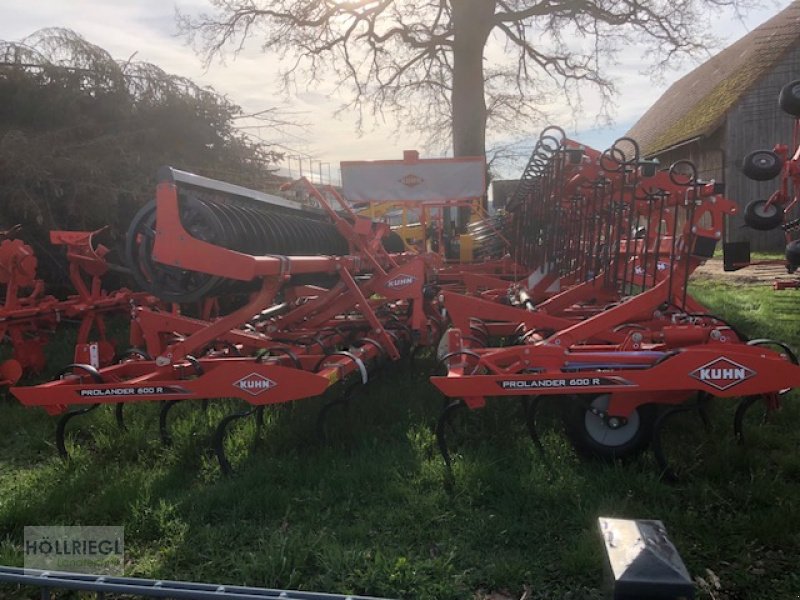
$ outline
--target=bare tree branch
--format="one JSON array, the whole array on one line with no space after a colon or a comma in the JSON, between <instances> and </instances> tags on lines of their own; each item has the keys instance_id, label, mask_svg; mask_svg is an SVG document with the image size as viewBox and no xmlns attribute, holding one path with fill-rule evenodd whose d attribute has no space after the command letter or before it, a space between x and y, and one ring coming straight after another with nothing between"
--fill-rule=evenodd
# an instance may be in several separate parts
<instances>
[{"instance_id":1,"label":"bare tree branch","mask_svg":"<svg viewBox=\"0 0 800 600\"><path fill-rule=\"evenodd\" d=\"M595 95L591 117L609 120L615 89L606 67L622 53L634 49L652 66L655 76L677 60L700 55L717 42L705 29L702 17L712 11L731 7L740 12L756 4L756 0L512 0L352 0L209 0L214 11L197 17L179 15L180 31L194 42L207 61L240 51L248 39L258 40L262 48L287 59L279 77L285 91L316 84L323 76L333 81L338 93L350 96L343 109L355 111L360 128L367 110L378 121L394 120L408 130L422 132L429 146L439 146L452 135L455 153L482 151L485 127L497 138L539 126L558 105L570 107L575 119L582 118L582 97L587 91ZM476 130L475 135L464 136L463 128Z\"/></svg>"}]
</instances>

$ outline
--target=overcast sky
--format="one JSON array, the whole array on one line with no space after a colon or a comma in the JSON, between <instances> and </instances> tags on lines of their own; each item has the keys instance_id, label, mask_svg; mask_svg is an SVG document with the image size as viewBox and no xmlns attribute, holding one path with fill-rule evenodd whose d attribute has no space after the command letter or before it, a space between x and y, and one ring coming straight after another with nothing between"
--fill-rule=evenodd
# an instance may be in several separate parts
<instances>
[{"instance_id":1,"label":"overcast sky","mask_svg":"<svg viewBox=\"0 0 800 600\"><path fill-rule=\"evenodd\" d=\"M43 27L60 26L73 29L90 41L108 50L115 58L126 59L136 52L136 59L154 63L169 72L189 77L199 83L213 86L250 112L281 104L300 116L308 125L307 131L284 134L264 132L264 136L290 147L293 154L303 153L336 167L341 160L400 158L403 150L416 146L416 142L393 131L392 127L378 123L370 125L361 137L356 134L354 117L346 115L335 118L333 114L343 100L330 95L331 86L323 82L319 88L301 90L289 99L278 96L274 78L279 66L277 57L262 55L254 43L235 58L229 57L224 64L216 63L205 70L201 61L183 39L176 36L175 13L176 6L184 13L197 13L209 7L204 0L0 0L0 39L17 40ZM621 56L620 63L611 69L621 93L616 99L615 122L611 127L592 129L592 114L579 126L579 131L569 129L570 136L599 149L607 147L613 139L623 134L670 84L696 65L687 62L667 74L664 83L655 84L641 72L643 66L636 50ZM717 21L713 34L729 43L734 41L789 4L791 0L764 0L763 8L751 11L741 22L732 13ZM531 126L530 134L534 137L540 128ZM297 160L289 164L296 172Z\"/></svg>"}]
</instances>

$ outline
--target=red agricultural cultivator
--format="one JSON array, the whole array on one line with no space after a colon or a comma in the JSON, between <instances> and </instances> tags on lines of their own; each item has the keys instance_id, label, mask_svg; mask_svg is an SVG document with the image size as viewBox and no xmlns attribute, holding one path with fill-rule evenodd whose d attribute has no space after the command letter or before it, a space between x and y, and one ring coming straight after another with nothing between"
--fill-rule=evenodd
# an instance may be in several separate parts
<instances>
[{"instance_id":1,"label":"red agricultural cultivator","mask_svg":"<svg viewBox=\"0 0 800 600\"><path fill-rule=\"evenodd\" d=\"M264 406L313 397L342 381L342 395L332 403L344 402L356 385L366 384L377 365L409 354L416 345L434 343L441 331L435 312L427 306L426 257L387 251L399 245L387 226L354 215L340 197L341 214L333 210L327 197L338 197L333 189L324 194L305 180L298 182L319 203L320 209L168 168L162 170L155 200L139 212L128 231L128 260L138 282L163 301L178 303L202 302L201 319L141 306L134 310L131 336L137 347L117 364L101 368L83 363L70 365L51 383L12 391L23 404L41 406L51 414L62 414L56 434L58 449L66 456L65 423L103 404L116 404L120 426L124 404L152 401L162 402L160 425L163 440L168 440L167 413L178 401L236 397L250 406L221 420L213 442L223 471L230 471L223 444L227 426L236 419L253 416L261 423ZM239 306L218 308L238 297Z\"/></svg>"},{"instance_id":2,"label":"red agricultural cultivator","mask_svg":"<svg viewBox=\"0 0 800 600\"><path fill-rule=\"evenodd\" d=\"M63 300L45 294L45 282L36 278L37 260L32 248L17 237L21 226L17 226L8 231L0 233L0 284L3 296L0 305L0 340L8 340L11 356L0 364L0 386L15 384L25 372L38 373L46 367L44 349L58 325L65 320L77 322L79 326L74 361L99 367L112 363L115 352L114 346L106 337L105 317L112 313L123 314L129 312L132 302L146 302L146 295L122 289L109 293L102 289L102 277L110 270L105 258L109 249L93 240L98 232L52 231L51 244L65 246L70 280L77 293Z\"/></svg>"},{"instance_id":3,"label":"red agricultural cultivator","mask_svg":"<svg viewBox=\"0 0 800 600\"><path fill-rule=\"evenodd\" d=\"M741 439L744 413L758 398L774 409L782 392L800 385L800 372L795 355L785 344L769 340L748 340L723 320L707 313L687 292L688 277L697 266L712 255L722 235L724 216L737 210L713 183L699 181L692 163L681 162L662 172L640 157L635 141L624 138L603 154L567 139L553 127L543 132L509 208L508 229L516 263L525 266L530 275L514 285L469 296L444 291L441 298L453 324L439 348L448 374L431 378L433 383L450 401L436 427L437 441L448 468L451 462L446 437L449 419L458 408L483 408L488 397L513 396L523 398L529 430L538 449L542 449L535 425L538 404L550 397L564 408L566 433L580 452L608 457L621 457L641 452L650 442L664 474L670 475L660 435L666 421L674 414L695 409L701 410L708 397L741 397L735 419L735 434ZM500 347L486 347L498 337L514 343Z\"/></svg>"},{"instance_id":4,"label":"red agricultural cultivator","mask_svg":"<svg viewBox=\"0 0 800 600\"><path fill-rule=\"evenodd\" d=\"M724 217L737 209L713 182L699 181L693 164L683 161L666 170L640 158L635 142L625 138L601 153L567 139L558 127L542 133L505 218L472 224L482 260L468 264L446 263L440 255L411 253L387 225L356 215L336 188L318 189L304 178L291 184L314 202L303 204L166 167L160 174L155 199L138 212L127 234L127 262L139 285L173 309L141 303L132 309L131 339L134 347L111 365L84 352L51 383L11 390L22 403L58 416L57 447L66 456L65 432L68 421L108 403L114 405L119 426L124 428L123 409L129 403L159 402L161 440L169 442L168 413L179 401L235 398L245 406L221 419L212 441L223 472L232 470L225 452L225 434L231 422L252 416L260 426L265 407L330 393L318 420L368 382L378 368L412 354L418 346L436 346L448 373L431 381L451 401L437 423L436 436L446 464L451 465L445 433L449 419L458 408L480 409L489 397L522 397L530 433L541 451L535 420L539 403L551 396L565 409L567 432L579 451L615 458L640 452L652 441L657 459L668 473L659 433L672 414L702 408L710 396L740 397L734 429L740 439L745 412L759 399L772 410L787 389L800 386L800 366L787 345L771 340L748 340L722 319L709 314L687 292L689 276L713 251L722 238ZM382 162L376 169L358 162L365 174L346 184L367 199L433 202L467 198L483 185L483 162L467 161L468 166L416 159ZM450 169L473 169L456 183L443 176Z\"/></svg>"}]
</instances>

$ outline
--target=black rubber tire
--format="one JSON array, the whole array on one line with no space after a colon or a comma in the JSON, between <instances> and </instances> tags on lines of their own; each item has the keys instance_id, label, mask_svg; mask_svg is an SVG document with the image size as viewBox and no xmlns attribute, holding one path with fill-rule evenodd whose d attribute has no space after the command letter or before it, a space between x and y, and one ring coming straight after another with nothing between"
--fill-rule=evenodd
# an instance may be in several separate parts
<instances>
[{"instance_id":1,"label":"black rubber tire","mask_svg":"<svg viewBox=\"0 0 800 600\"><path fill-rule=\"evenodd\" d=\"M767 181L772 179L779 175L783 167L783 162L780 156L770 150L755 150L744 157L742 164L742 171L745 176L754 181Z\"/></svg>"},{"instance_id":2,"label":"black rubber tire","mask_svg":"<svg viewBox=\"0 0 800 600\"><path fill-rule=\"evenodd\" d=\"M800 79L788 83L781 88L778 98L778 103L781 109L788 114L796 118L800 118Z\"/></svg>"},{"instance_id":3,"label":"black rubber tire","mask_svg":"<svg viewBox=\"0 0 800 600\"><path fill-rule=\"evenodd\" d=\"M772 230L780 226L784 219L784 212L783 208L774 204L767 206L767 201L763 200L749 202L745 208L743 216L746 225L755 230L760 231L767 231Z\"/></svg>"},{"instance_id":4,"label":"black rubber tire","mask_svg":"<svg viewBox=\"0 0 800 600\"><path fill-rule=\"evenodd\" d=\"M579 397L567 402L562 416L565 433L578 454L590 458L598 458L604 460L624 459L638 455L646 450L652 438L654 424L657 417L657 406L650 404L638 407L630 417L627 424L616 430L612 430L604 425L602 418L590 412L589 409L593 402L601 400L608 395ZM594 428L594 434L588 425L594 419L610 433L625 432L626 427L635 427L634 431L629 431L619 439L618 443L605 443L597 437L597 433L603 429Z\"/></svg>"},{"instance_id":5,"label":"black rubber tire","mask_svg":"<svg viewBox=\"0 0 800 600\"><path fill-rule=\"evenodd\" d=\"M406 250L404 241L400 235L393 231L390 231L382 240L382 245L385 250L390 253L400 253Z\"/></svg>"},{"instance_id":6,"label":"black rubber tire","mask_svg":"<svg viewBox=\"0 0 800 600\"><path fill-rule=\"evenodd\" d=\"M785 251L785 255L787 262L787 270L792 274L800 268L800 240L795 240L788 243Z\"/></svg>"}]
</instances>

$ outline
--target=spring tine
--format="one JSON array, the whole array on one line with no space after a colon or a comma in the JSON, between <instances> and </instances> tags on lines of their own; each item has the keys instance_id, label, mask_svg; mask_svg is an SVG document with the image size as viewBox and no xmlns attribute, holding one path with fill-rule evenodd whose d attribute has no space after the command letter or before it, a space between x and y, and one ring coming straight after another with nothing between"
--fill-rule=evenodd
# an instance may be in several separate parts
<instances>
[{"instance_id":1,"label":"spring tine","mask_svg":"<svg viewBox=\"0 0 800 600\"><path fill-rule=\"evenodd\" d=\"M234 471L227 457L224 447L224 443L227 431L227 427L234 421L245 418L252 415L256 415L257 423L263 414L263 407L255 407L244 411L230 414L223 418L218 425L213 436L212 444L220 466L221 472L226 476L232 475ZM261 414L259 408L262 408Z\"/></svg>"},{"instance_id":2,"label":"spring tine","mask_svg":"<svg viewBox=\"0 0 800 600\"><path fill-rule=\"evenodd\" d=\"M317 440L324 441L328 439L325 428L325 422L330 411L337 406L343 406L346 410L349 406L349 403L357 388L362 385L360 381L354 381L347 386L340 395L326 404L321 408L317 418L315 429Z\"/></svg>"},{"instance_id":3,"label":"spring tine","mask_svg":"<svg viewBox=\"0 0 800 600\"><path fill-rule=\"evenodd\" d=\"M162 401L159 413L159 433L161 442L163 446L170 446L172 442L167 423L167 417L170 410L181 401L177 400L168 400L166 401Z\"/></svg>"},{"instance_id":4,"label":"spring tine","mask_svg":"<svg viewBox=\"0 0 800 600\"><path fill-rule=\"evenodd\" d=\"M738 403L734 418L734 432L735 438L738 444L743 445L745 444L744 427L744 419L746 412L761 398L758 396L746 396Z\"/></svg>"},{"instance_id":5,"label":"spring tine","mask_svg":"<svg viewBox=\"0 0 800 600\"><path fill-rule=\"evenodd\" d=\"M662 432L666 424L667 420L679 414L700 408L697 403L690 402L667 408L656 420L653 429L651 444L652 451L659 467L660 475L661 479L669 483L676 483L679 479L670 466L663 447Z\"/></svg>"},{"instance_id":6,"label":"spring tine","mask_svg":"<svg viewBox=\"0 0 800 600\"><path fill-rule=\"evenodd\" d=\"M447 472L452 474L452 462L447 443L446 436L446 429L455 412L465 407L464 401L457 399L450 402L443 410L437 422L435 429L435 433L439 450L445 464Z\"/></svg>"},{"instance_id":7,"label":"spring tine","mask_svg":"<svg viewBox=\"0 0 800 600\"><path fill-rule=\"evenodd\" d=\"M56 445L59 455L66 460L70 458L65 442L65 433L68 422L75 417L86 414L98 408L99 404L94 404L89 407L75 410L64 413L58 420L56 430Z\"/></svg>"},{"instance_id":8,"label":"spring tine","mask_svg":"<svg viewBox=\"0 0 800 600\"><path fill-rule=\"evenodd\" d=\"M526 396L521 399L524 417L529 435L544 464L552 471L552 467L543 445L536 426L536 413L540 404L540 396Z\"/></svg>"},{"instance_id":9,"label":"spring tine","mask_svg":"<svg viewBox=\"0 0 800 600\"><path fill-rule=\"evenodd\" d=\"M118 427L122 431L126 431L127 429L124 419L123 408L124 410L124 403L120 402L115 404L115 417Z\"/></svg>"}]
</instances>

